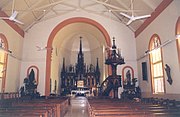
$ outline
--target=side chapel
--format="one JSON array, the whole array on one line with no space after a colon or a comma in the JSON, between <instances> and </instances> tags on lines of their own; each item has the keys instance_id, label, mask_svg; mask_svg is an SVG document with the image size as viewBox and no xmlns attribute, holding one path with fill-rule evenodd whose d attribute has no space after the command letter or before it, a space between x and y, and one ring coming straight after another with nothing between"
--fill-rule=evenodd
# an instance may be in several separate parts
<instances>
[{"instance_id":1,"label":"side chapel","mask_svg":"<svg viewBox=\"0 0 180 117\"><path fill-rule=\"evenodd\" d=\"M62 95L70 94L71 92L71 90L76 89L79 87L85 87L90 89L91 90L96 87L100 84L100 70L98 61L98 57L97 59L96 68L93 64L87 65L86 64L84 61L84 54L82 48L82 37L80 37L80 46L78 55L77 59L77 63L73 66L74 65L65 65L65 58L63 58L63 63L62 67L60 81L61 79L61 91Z\"/></svg>"}]
</instances>

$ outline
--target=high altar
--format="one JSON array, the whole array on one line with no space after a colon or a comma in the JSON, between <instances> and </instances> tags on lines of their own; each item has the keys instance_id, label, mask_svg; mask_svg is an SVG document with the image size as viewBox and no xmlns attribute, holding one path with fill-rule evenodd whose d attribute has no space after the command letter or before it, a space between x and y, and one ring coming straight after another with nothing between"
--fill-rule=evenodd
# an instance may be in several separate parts
<instances>
[{"instance_id":1,"label":"high altar","mask_svg":"<svg viewBox=\"0 0 180 117\"><path fill-rule=\"evenodd\" d=\"M86 63L84 63L84 55L82 49L82 42L81 38L83 37L80 37L80 46L78 55L77 59L77 63L73 66L74 65L65 65L65 58L63 58L63 63L61 73L61 91L62 95L66 95L71 93L71 90L77 89L79 87L85 87L90 89L91 90L93 89L91 88L96 88L99 83L100 85L100 71L98 61L98 57L97 59L96 68L94 65L90 64L91 65L86 65Z\"/></svg>"}]
</instances>

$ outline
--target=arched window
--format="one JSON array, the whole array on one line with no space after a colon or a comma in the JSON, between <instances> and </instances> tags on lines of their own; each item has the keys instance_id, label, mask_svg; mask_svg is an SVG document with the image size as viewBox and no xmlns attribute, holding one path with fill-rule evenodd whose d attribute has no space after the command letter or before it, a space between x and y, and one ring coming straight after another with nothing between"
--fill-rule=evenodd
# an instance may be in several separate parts
<instances>
[{"instance_id":1,"label":"arched window","mask_svg":"<svg viewBox=\"0 0 180 117\"><path fill-rule=\"evenodd\" d=\"M0 92L4 92L5 90L5 85L6 77L6 73L7 59L8 45L6 37L2 34L0 32Z\"/></svg>"},{"instance_id":2,"label":"arched window","mask_svg":"<svg viewBox=\"0 0 180 117\"><path fill-rule=\"evenodd\" d=\"M163 65L162 56L162 52L161 48L159 48L157 47L161 44L159 36L156 34L154 34L151 38L149 46L150 54L150 61L151 71L152 87L153 93L157 94L160 93L164 93L165 91L164 80Z\"/></svg>"}]
</instances>

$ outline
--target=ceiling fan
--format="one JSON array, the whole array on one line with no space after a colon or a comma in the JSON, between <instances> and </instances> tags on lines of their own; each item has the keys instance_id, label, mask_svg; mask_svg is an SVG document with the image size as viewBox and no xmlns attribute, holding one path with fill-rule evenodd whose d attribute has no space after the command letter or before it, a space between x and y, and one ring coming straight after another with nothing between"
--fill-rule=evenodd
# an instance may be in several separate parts
<instances>
[{"instance_id":1,"label":"ceiling fan","mask_svg":"<svg viewBox=\"0 0 180 117\"><path fill-rule=\"evenodd\" d=\"M133 15L130 16L122 12L120 14L129 19L129 20L126 25L130 25L133 21L147 18L151 16L152 15L146 15L138 16L134 16L134 11L133 6L134 8L133 3L133 1L131 0L131 14Z\"/></svg>"},{"instance_id":2,"label":"ceiling fan","mask_svg":"<svg viewBox=\"0 0 180 117\"><path fill-rule=\"evenodd\" d=\"M16 12L15 10L10 17L0 17L0 19L6 19L12 21L13 21L22 25L24 24L24 23L16 19L16 18L18 14L17 10Z\"/></svg>"}]
</instances>

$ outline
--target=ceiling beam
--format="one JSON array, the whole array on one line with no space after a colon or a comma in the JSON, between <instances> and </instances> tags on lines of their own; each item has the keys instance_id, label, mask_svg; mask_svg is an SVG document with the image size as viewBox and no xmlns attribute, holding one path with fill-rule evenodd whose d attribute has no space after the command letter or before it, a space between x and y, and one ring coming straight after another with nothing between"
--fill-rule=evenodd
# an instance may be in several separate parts
<instances>
[{"instance_id":1,"label":"ceiling beam","mask_svg":"<svg viewBox=\"0 0 180 117\"><path fill-rule=\"evenodd\" d=\"M61 3L65 1L68 1L66 0L60 0L60 1L48 4L37 8L33 9L33 11L42 10L43 10L48 7L54 6Z\"/></svg>"},{"instance_id":2,"label":"ceiling beam","mask_svg":"<svg viewBox=\"0 0 180 117\"><path fill-rule=\"evenodd\" d=\"M94 3L90 4L82 6L83 9L97 5L97 3Z\"/></svg>"},{"instance_id":3,"label":"ceiling beam","mask_svg":"<svg viewBox=\"0 0 180 117\"><path fill-rule=\"evenodd\" d=\"M26 9L27 11L31 12L32 10L33 9L40 4L43 0L39 0L32 5ZM27 4L26 0L24 0L26 2Z\"/></svg>"},{"instance_id":4,"label":"ceiling beam","mask_svg":"<svg viewBox=\"0 0 180 117\"><path fill-rule=\"evenodd\" d=\"M1 10L2 8L7 6L12 0L3 0L5 1L1 2L0 7Z\"/></svg>"},{"instance_id":5,"label":"ceiling beam","mask_svg":"<svg viewBox=\"0 0 180 117\"><path fill-rule=\"evenodd\" d=\"M15 6L15 0L13 0L12 3L12 7L11 14L13 14Z\"/></svg>"},{"instance_id":6,"label":"ceiling beam","mask_svg":"<svg viewBox=\"0 0 180 117\"><path fill-rule=\"evenodd\" d=\"M28 9L23 10L26 12L21 13L20 16L22 18L29 14L31 12L33 14L34 18L37 18L33 11L31 10L33 9L40 4L43 0L39 0L32 5L30 6L28 5L27 0L24 0L25 4L26 2L27 8Z\"/></svg>"},{"instance_id":7,"label":"ceiling beam","mask_svg":"<svg viewBox=\"0 0 180 117\"><path fill-rule=\"evenodd\" d=\"M95 2L103 5L104 5L108 7L110 7L117 10L123 11L125 10L121 8L107 3L106 2L102 2L97 0L90 0Z\"/></svg>"},{"instance_id":8,"label":"ceiling beam","mask_svg":"<svg viewBox=\"0 0 180 117\"><path fill-rule=\"evenodd\" d=\"M143 2L153 10L157 7L154 5L153 4L151 1L147 0L142 0Z\"/></svg>"},{"instance_id":9,"label":"ceiling beam","mask_svg":"<svg viewBox=\"0 0 180 117\"><path fill-rule=\"evenodd\" d=\"M61 3L61 5L62 5L76 9L78 8L76 6L65 3Z\"/></svg>"},{"instance_id":10,"label":"ceiling beam","mask_svg":"<svg viewBox=\"0 0 180 117\"><path fill-rule=\"evenodd\" d=\"M115 1L117 2L121 5L127 10L131 9L125 4L124 3L124 2L117 0Z\"/></svg>"},{"instance_id":11,"label":"ceiling beam","mask_svg":"<svg viewBox=\"0 0 180 117\"><path fill-rule=\"evenodd\" d=\"M119 21L119 19L111 17L111 19L109 16L105 15L102 13L95 12L90 10L84 9L83 8L84 11L90 13L98 15L103 17L107 19L107 18L112 20L120 22Z\"/></svg>"},{"instance_id":12,"label":"ceiling beam","mask_svg":"<svg viewBox=\"0 0 180 117\"><path fill-rule=\"evenodd\" d=\"M44 10L44 13L37 17L32 23L27 26L26 27L25 32L27 32L30 28L41 20L51 9L50 7L49 10L48 8L45 12Z\"/></svg>"},{"instance_id":13,"label":"ceiling beam","mask_svg":"<svg viewBox=\"0 0 180 117\"><path fill-rule=\"evenodd\" d=\"M173 0L163 0L159 5L154 11L151 15L151 17L145 20L143 24L135 31L135 39L147 26L148 28L148 25L152 22L162 13L164 9L166 9L171 2L173 2Z\"/></svg>"}]
</instances>

